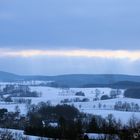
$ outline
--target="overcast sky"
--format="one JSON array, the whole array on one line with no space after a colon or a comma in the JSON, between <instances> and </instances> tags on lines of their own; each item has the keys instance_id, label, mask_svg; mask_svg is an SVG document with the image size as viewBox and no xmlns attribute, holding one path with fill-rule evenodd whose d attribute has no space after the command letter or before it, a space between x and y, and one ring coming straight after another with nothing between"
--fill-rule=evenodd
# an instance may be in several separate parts
<instances>
[{"instance_id":1,"label":"overcast sky","mask_svg":"<svg viewBox=\"0 0 140 140\"><path fill-rule=\"evenodd\" d=\"M0 3L0 70L12 72L20 74L40 74L51 75L75 73L83 73L92 74L101 73L134 74L140 75L140 1L138 0L61 0L1 0Z\"/></svg>"}]
</instances>

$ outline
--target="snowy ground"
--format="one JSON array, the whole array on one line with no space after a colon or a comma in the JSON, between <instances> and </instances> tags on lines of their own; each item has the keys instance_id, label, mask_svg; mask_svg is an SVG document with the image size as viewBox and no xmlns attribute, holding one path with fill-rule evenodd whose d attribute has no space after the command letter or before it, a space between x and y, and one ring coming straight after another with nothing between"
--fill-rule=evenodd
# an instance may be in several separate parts
<instances>
[{"instance_id":1,"label":"snowy ground","mask_svg":"<svg viewBox=\"0 0 140 140\"><path fill-rule=\"evenodd\" d=\"M119 101L131 103L131 102L136 103L140 105L140 100L138 99L136 99L124 98L123 95L124 90L122 90L122 94L117 98L115 99L103 100L93 101L93 100L95 97L95 90L98 89L100 92L99 97L101 97L103 95L109 95L111 90L110 88L74 88L66 89L59 88L41 87L32 87L34 86L30 87L32 91L37 91L42 93L42 96L38 98L28 98L26 99L31 99L33 104L36 104L43 101L44 102L50 101L52 105L55 105L60 104L61 101L65 99L74 99L78 97L79 99L88 98L89 100L89 102L73 102L68 104L72 104L76 107L81 111L87 113L98 115L105 117L109 114L113 114L116 118L117 119L119 119L125 123L127 122L132 115L134 115L138 118L140 118L140 112L129 112L117 111L113 110L113 107L116 102ZM7 104L0 102L0 108L6 108L10 111L14 111L15 107L18 104ZM26 108L25 104L19 104L20 109L22 114L26 114ZM81 91L85 93L85 96L75 96L75 93ZM99 103L102 105L100 109L99 107Z\"/></svg>"},{"instance_id":2,"label":"snowy ground","mask_svg":"<svg viewBox=\"0 0 140 140\"><path fill-rule=\"evenodd\" d=\"M27 135L24 134L24 131L20 130L10 129L6 129L0 128L0 131L7 132L7 131L11 133L12 133L13 137L16 138L21 139L19 137L21 136L25 138L27 138L27 140L38 140L40 138L42 140L48 140L48 138L40 137L35 136Z\"/></svg>"}]
</instances>

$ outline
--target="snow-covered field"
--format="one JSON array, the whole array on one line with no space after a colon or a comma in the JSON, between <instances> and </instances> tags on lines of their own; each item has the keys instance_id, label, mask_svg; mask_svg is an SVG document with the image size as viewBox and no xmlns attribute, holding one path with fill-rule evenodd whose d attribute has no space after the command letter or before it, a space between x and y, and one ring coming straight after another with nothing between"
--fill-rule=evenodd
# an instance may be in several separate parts
<instances>
[{"instance_id":1,"label":"snow-covered field","mask_svg":"<svg viewBox=\"0 0 140 140\"><path fill-rule=\"evenodd\" d=\"M119 119L125 123L126 122L127 122L132 115L137 116L135 117L140 118L140 112L131 112L115 111L113 108L114 104L119 101L131 103L136 103L139 105L140 105L140 101L139 99L135 99L125 98L123 96L124 90L121 90L121 95L120 95L116 98L115 99L101 100L94 101L95 96L96 98L96 93L95 93L97 90L98 89L99 93L99 98L103 95L110 95L110 91L113 90L109 88L69 88L71 89L45 87L37 86L32 86L30 87L32 91L37 91L42 93L42 96L40 97L28 98L23 98L26 99L31 99L33 104L37 104L40 102L45 102L50 101L52 105L56 105L61 103L62 100L66 99L73 100L76 98L82 99L86 98L90 101L86 102L71 102L67 104L72 104L76 107L82 112L98 115L105 117L109 114L113 114L116 118L117 119ZM0 102L0 108L6 108L10 111L14 111L16 105L18 104L7 104ZM20 109L22 114L26 114L26 108L25 104L20 104L18 105ZM85 96L75 96L75 93L81 91L85 93ZM101 104L100 108L99 105L99 104Z\"/></svg>"}]
</instances>

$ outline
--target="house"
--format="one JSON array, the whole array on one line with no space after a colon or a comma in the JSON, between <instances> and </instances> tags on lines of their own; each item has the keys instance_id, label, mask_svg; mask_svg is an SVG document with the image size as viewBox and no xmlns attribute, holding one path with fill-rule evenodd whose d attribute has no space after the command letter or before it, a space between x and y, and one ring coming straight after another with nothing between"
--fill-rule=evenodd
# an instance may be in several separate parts
<instances>
[{"instance_id":1,"label":"house","mask_svg":"<svg viewBox=\"0 0 140 140\"><path fill-rule=\"evenodd\" d=\"M49 126L50 127L54 127L54 128L58 127L58 121L54 120L43 120L42 123L43 127Z\"/></svg>"}]
</instances>

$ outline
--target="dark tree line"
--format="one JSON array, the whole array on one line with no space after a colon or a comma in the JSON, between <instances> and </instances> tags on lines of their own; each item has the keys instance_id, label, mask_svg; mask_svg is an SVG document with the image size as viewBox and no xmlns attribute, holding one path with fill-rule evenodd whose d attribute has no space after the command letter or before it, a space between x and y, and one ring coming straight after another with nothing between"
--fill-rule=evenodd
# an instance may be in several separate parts
<instances>
[{"instance_id":1,"label":"dark tree line","mask_svg":"<svg viewBox=\"0 0 140 140\"><path fill-rule=\"evenodd\" d=\"M24 116L20 115L20 111L17 105L15 108L15 112L8 112L8 110L6 109L0 109L0 128L4 128L17 129L23 130L25 127L27 123L27 118Z\"/></svg>"},{"instance_id":2,"label":"dark tree line","mask_svg":"<svg viewBox=\"0 0 140 140\"><path fill-rule=\"evenodd\" d=\"M129 98L133 98L140 99L140 88L129 88L131 89L127 89L124 93L124 96Z\"/></svg>"},{"instance_id":3,"label":"dark tree line","mask_svg":"<svg viewBox=\"0 0 140 140\"><path fill-rule=\"evenodd\" d=\"M22 85L6 85L3 89L2 91L1 89L1 95L5 95L8 94L10 98L11 97L40 97L41 95L42 94L35 91L31 91L29 87L30 86Z\"/></svg>"},{"instance_id":4,"label":"dark tree line","mask_svg":"<svg viewBox=\"0 0 140 140\"><path fill-rule=\"evenodd\" d=\"M119 101L115 103L114 108L115 110L124 111L138 112L140 111L140 106L136 103L132 103L134 102L130 103L124 102L124 103L120 101Z\"/></svg>"},{"instance_id":5,"label":"dark tree line","mask_svg":"<svg viewBox=\"0 0 140 140\"><path fill-rule=\"evenodd\" d=\"M81 140L88 139L88 136L84 136L85 133L91 133L104 134L104 137L100 138L100 140L134 140L134 134L139 132L140 128L140 121L133 116L125 126L120 120L116 120L114 116L110 114L105 118L98 116L86 114L79 112L79 110L73 106L67 105L63 105L51 106L50 102L44 103L42 102L37 105L29 105L28 110L27 116L24 117L20 115L20 111L17 106L14 112L9 112L5 109L1 109L0 112L0 127L12 128L17 129L24 129L25 134L29 135L33 135L37 136L55 138L60 139L77 140ZM137 140L139 140L140 136L139 134ZM54 126L53 125L53 124L58 124Z\"/></svg>"},{"instance_id":6,"label":"dark tree line","mask_svg":"<svg viewBox=\"0 0 140 140\"><path fill-rule=\"evenodd\" d=\"M42 136L54 138L76 140L84 139L84 133L95 133L102 134L106 135L101 139L107 139L105 140L112 139L117 139L117 138L121 140L129 139L130 140L134 138L133 135L140 127L140 122L135 118L134 117L130 119L127 125L123 125L121 121L120 120L116 120L114 116L110 114L108 117L104 118L100 116L97 116L85 114L80 113L75 107L67 105L63 105L51 106L47 104L43 103L38 104L40 105L33 105L29 110L28 114L29 122L27 127L26 125L25 132L26 134ZM49 125L48 126L49 122L57 122L59 126L55 127ZM46 119L46 124L47 125L43 126L42 121Z\"/></svg>"},{"instance_id":7,"label":"dark tree line","mask_svg":"<svg viewBox=\"0 0 140 140\"><path fill-rule=\"evenodd\" d=\"M25 129L25 133L31 135L46 136L44 137L58 138L73 139L73 140L78 137L79 139L82 132L82 124L81 120L77 119L82 115L75 107L67 105L63 105L51 106L47 104L43 103L39 103L39 105L32 105L29 109L28 115L29 121L28 125ZM50 122L53 123L55 123L54 122L58 124L57 127L50 126L49 124ZM42 122L46 122L44 126Z\"/></svg>"}]
</instances>

